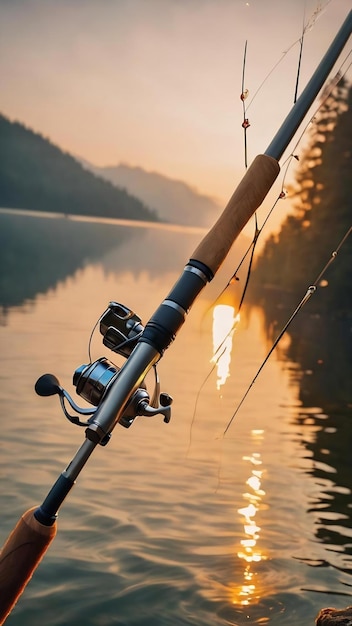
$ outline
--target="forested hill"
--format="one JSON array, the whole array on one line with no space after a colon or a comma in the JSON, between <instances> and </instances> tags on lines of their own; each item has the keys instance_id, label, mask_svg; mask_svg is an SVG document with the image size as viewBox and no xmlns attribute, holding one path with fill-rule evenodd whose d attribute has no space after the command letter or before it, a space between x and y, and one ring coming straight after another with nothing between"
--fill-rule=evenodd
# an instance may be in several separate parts
<instances>
[{"instance_id":1,"label":"forested hill","mask_svg":"<svg viewBox=\"0 0 352 626\"><path fill-rule=\"evenodd\" d=\"M159 220L156 212L146 206L143 202L121 189L85 170L77 160L54 145L48 140L17 122L12 122L0 113L0 207L83 215L153 221Z\"/></svg>"},{"instance_id":2,"label":"forested hill","mask_svg":"<svg viewBox=\"0 0 352 626\"><path fill-rule=\"evenodd\" d=\"M260 296L264 306L269 306L270 302L278 298L284 304L285 294L298 303L310 285L316 283L318 290L307 306L313 307L316 312L337 315L351 315L352 271L352 196L351 192L352 118L351 112L352 96L352 87L341 80L329 96L325 98L317 115L310 127L310 139L307 147L299 159L294 186L289 192L295 205L294 213L287 217L278 235L269 238L258 261L252 278L255 297ZM347 236L336 257L323 274L319 276L345 235Z\"/></svg>"}]
</instances>

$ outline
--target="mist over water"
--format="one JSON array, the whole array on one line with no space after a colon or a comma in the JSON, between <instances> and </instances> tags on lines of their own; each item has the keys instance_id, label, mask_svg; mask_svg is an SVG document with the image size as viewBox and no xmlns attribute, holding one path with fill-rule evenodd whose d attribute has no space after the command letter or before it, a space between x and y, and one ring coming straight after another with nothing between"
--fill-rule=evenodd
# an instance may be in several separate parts
<instances>
[{"instance_id":1,"label":"mist over water","mask_svg":"<svg viewBox=\"0 0 352 626\"><path fill-rule=\"evenodd\" d=\"M176 339L158 365L162 389L174 397L171 422L164 425L162 417L138 418L129 430L117 425L109 444L95 451L60 511L57 536L7 623L18 626L42 623L58 626L115 624L121 626L280 624L294 626L313 623L318 610L327 605L343 607L351 604L351 551L350 412L346 394L349 362L342 347L348 328L330 329L330 335L315 323L310 345L303 341L309 320L302 317L301 339L292 335L265 367L224 439L223 430L270 346L261 309L244 309L227 350L225 383L218 385L218 370L212 366L214 332L220 333L223 321L213 325L214 299L225 283L226 266L218 280L203 292ZM201 235L97 224L79 224L66 220L0 215L2 239L12 243L1 247L2 277L0 296L1 319L0 334L1 353L0 370L1 441L0 538L2 544L22 513L42 501L83 440L84 430L72 426L62 414L57 397L40 398L33 393L36 379L45 372L53 372L73 396L72 375L77 366L88 362L88 340L94 324L112 299L131 307L145 323L173 285L199 240ZM104 348L98 330L92 339L92 359L104 356L115 362L119 358ZM330 371L329 337L335 344L333 367L340 372L338 386ZM241 244L231 253L232 270L242 252ZM235 307L239 295L233 290L226 304Z\"/></svg>"}]
</instances>

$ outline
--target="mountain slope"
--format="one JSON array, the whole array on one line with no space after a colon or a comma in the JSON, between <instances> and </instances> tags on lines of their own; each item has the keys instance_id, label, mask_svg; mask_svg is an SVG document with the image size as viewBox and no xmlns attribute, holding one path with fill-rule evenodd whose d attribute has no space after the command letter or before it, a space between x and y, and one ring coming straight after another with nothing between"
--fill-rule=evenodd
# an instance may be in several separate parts
<instances>
[{"instance_id":1,"label":"mountain slope","mask_svg":"<svg viewBox=\"0 0 352 626\"><path fill-rule=\"evenodd\" d=\"M17 208L40 211L47 211L138 220L158 220L157 215L139 200L121 189L87 171L77 160L54 145L48 140L17 122L12 122L0 113L0 206L8 208Z\"/></svg>"},{"instance_id":2,"label":"mountain slope","mask_svg":"<svg viewBox=\"0 0 352 626\"><path fill-rule=\"evenodd\" d=\"M156 210L161 219L174 223L188 225L210 226L220 214L220 207L213 198L200 194L184 182L172 179L155 172L148 172L140 167L132 167L124 164L108 167L96 167L84 161L83 165L98 175L116 185L123 188L139 197L149 206Z\"/></svg>"}]
</instances>

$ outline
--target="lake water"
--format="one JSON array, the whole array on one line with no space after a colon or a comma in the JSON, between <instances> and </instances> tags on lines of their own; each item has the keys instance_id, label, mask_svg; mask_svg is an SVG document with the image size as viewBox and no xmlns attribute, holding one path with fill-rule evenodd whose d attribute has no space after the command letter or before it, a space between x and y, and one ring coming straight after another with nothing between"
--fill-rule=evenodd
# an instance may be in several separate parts
<instances>
[{"instance_id":1,"label":"lake water","mask_svg":"<svg viewBox=\"0 0 352 626\"><path fill-rule=\"evenodd\" d=\"M10 626L30 626L39 622L53 626L170 626L174 625L217 626L250 624L291 625L313 624L316 613L323 607L352 605L351 426L350 372L343 358L346 335L317 334L314 345L327 353L302 369L302 352L292 360L294 336L286 336L257 379L225 437L224 430L270 346L261 309L244 310L221 364L215 368L210 362L226 319L214 299L226 283L245 246L240 242L217 281L204 290L176 339L158 366L162 389L174 397L171 422L165 425L161 417L138 418L129 430L117 425L109 445L96 449L60 510L57 536L6 624ZM4 214L0 216L1 269L0 384L1 440L0 540L2 544L24 510L40 504L59 474L67 465L84 439L84 430L71 425L62 414L57 396L42 399L34 394L34 383L41 374L52 371L79 403L85 404L74 392L71 375L78 366L88 362L88 340L94 324L112 299L131 307L146 323L179 275L202 235L190 231L162 230ZM98 330L92 340L92 359L105 355L119 365L117 357L104 348ZM319 383L318 369L331 361L333 374L325 372L324 384ZM239 300L235 291L219 301L228 306ZM220 317L213 323L214 310Z\"/></svg>"}]
</instances>

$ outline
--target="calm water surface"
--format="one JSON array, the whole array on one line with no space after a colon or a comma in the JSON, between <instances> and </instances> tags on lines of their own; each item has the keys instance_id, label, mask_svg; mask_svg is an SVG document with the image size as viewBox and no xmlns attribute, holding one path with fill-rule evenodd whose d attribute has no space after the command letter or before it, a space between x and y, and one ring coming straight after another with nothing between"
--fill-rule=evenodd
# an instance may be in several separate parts
<instances>
[{"instance_id":1,"label":"calm water surface","mask_svg":"<svg viewBox=\"0 0 352 626\"><path fill-rule=\"evenodd\" d=\"M321 607L352 605L351 442L351 405L333 389L327 402L326 382L320 405L309 384L317 372L290 359L289 337L265 367L225 437L223 431L268 349L261 310L255 309L242 315L219 371L210 362L219 331L225 327L224 316L213 326L214 298L227 281L222 277L199 298L181 332L158 366L163 390L174 396L171 424L165 425L161 417L139 418L129 430L117 426L108 447L96 449L60 511L57 536L7 623L11 626L35 625L39 621L53 626L104 625L136 626L277 624L295 626L312 623ZM175 281L201 237L194 234L25 217L0 215L2 261L0 346L1 468L1 544L25 509L40 504L60 472L66 467L83 440L84 432L64 419L57 397L40 399L34 392L34 383L42 373L53 372L80 404L84 403L73 393L72 374L79 365L88 362L88 342L92 327L111 299L127 304L146 322ZM92 338L92 359L105 355L119 365L118 357L106 350L97 331Z\"/></svg>"}]
</instances>

